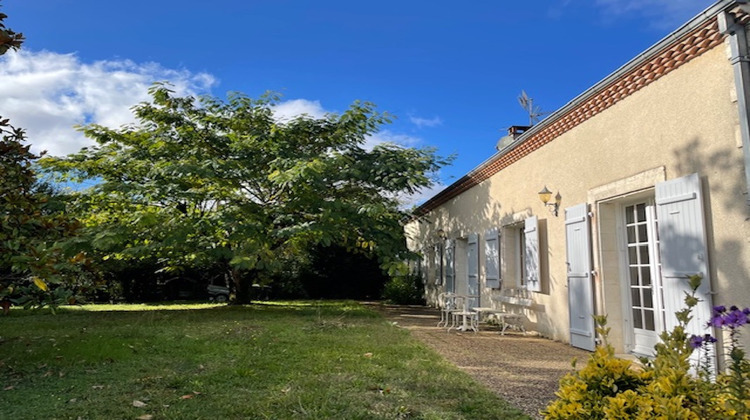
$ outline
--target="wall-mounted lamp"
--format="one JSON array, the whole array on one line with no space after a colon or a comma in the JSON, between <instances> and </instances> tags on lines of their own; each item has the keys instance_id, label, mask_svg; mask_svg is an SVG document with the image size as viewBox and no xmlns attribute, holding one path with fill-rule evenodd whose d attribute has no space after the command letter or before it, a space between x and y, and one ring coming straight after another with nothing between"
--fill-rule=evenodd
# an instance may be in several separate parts
<instances>
[{"instance_id":1,"label":"wall-mounted lamp","mask_svg":"<svg viewBox=\"0 0 750 420\"><path fill-rule=\"evenodd\" d=\"M444 239L446 238L446 234L444 230L442 229L438 229L437 231L437 235L440 239Z\"/></svg>"},{"instance_id":2,"label":"wall-mounted lamp","mask_svg":"<svg viewBox=\"0 0 750 420\"><path fill-rule=\"evenodd\" d=\"M547 206L548 206L551 213L556 217L558 216L558 212L559 206L561 202L561 196L559 192L555 195L555 202L549 202L552 197L552 192L547 189L546 184L543 189L538 193L541 201Z\"/></svg>"}]
</instances>

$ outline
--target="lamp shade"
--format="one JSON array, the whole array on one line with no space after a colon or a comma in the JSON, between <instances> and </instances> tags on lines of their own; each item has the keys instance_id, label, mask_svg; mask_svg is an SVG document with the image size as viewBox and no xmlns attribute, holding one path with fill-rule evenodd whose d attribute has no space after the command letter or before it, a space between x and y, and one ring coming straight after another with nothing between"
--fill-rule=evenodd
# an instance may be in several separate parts
<instances>
[{"instance_id":1,"label":"lamp shade","mask_svg":"<svg viewBox=\"0 0 750 420\"><path fill-rule=\"evenodd\" d=\"M546 184L543 189L538 193L541 201L546 204L550 199L552 196L552 192L547 189Z\"/></svg>"}]
</instances>

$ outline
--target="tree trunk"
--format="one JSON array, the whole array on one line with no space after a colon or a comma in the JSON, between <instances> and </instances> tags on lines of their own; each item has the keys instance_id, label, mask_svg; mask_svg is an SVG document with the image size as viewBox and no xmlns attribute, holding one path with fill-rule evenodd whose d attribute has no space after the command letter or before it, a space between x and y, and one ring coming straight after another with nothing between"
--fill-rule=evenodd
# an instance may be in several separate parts
<instances>
[{"instance_id":1,"label":"tree trunk","mask_svg":"<svg viewBox=\"0 0 750 420\"><path fill-rule=\"evenodd\" d=\"M239 270L235 269L231 269L231 277L234 288L234 298L232 302L234 304L251 304L251 287L249 279L252 276L244 275L244 277Z\"/></svg>"}]
</instances>

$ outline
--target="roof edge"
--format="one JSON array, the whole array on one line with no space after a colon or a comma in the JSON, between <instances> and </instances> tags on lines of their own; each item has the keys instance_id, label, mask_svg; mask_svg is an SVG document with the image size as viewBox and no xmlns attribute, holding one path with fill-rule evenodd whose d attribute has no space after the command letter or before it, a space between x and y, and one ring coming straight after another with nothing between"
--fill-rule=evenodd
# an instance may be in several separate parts
<instances>
[{"instance_id":1,"label":"roof edge","mask_svg":"<svg viewBox=\"0 0 750 420\"><path fill-rule=\"evenodd\" d=\"M622 77L626 75L650 58L708 22L721 12L739 4L747 4L747 0L720 0L707 8L642 52L574 98L517 137L513 142L504 149L495 153L459 179L439 192L419 206L412 212L416 215L424 215L449 199L476 185L475 180L481 177L485 169L500 158L511 152L527 140L543 130Z\"/></svg>"}]
</instances>

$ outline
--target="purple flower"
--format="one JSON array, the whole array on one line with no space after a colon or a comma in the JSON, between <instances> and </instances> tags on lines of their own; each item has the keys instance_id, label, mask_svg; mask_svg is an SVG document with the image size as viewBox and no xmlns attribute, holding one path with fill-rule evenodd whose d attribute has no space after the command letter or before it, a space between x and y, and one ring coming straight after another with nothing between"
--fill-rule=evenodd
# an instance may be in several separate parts
<instances>
[{"instance_id":1,"label":"purple flower","mask_svg":"<svg viewBox=\"0 0 750 420\"><path fill-rule=\"evenodd\" d=\"M746 313L745 315L741 310L736 309L724 316L724 320L725 324L731 328L737 328L747 323L748 319Z\"/></svg>"},{"instance_id":2,"label":"purple flower","mask_svg":"<svg viewBox=\"0 0 750 420\"><path fill-rule=\"evenodd\" d=\"M709 328L710 327L715 327L719 328L723 326L725 323L724 317L720 315L714 315L708 323Z\"/></svg>"},{"instance_id":3,"label":"purple flower","mask_svg":"<svg viewBox=\"0 0 750 420\"><path fill-rule=\"evenodd\" d=\"M703 337L695 335L692 335L689 341L691 348L696 349L701 347L703 343Z\"/></svg>"},{"instance_id":4,"label":"purple flower","mask_svg":"<svg viewBox=\"0 0 750 420\"><path fill-rule=\"evenodd\" d=\"M709 334L705 334L703 338L703 341L706 343L716 343L717 341L717 339Z\"/></svg>"},{"instance_id":5,"label":"purple flower","mask_svg":"<svg viewBox=\"0 0 750 420\"><path fill-rule=\"evenodd\" d=\"M723 327L727 327L731 329L735 329L747 324L750 320L750 308L746 308L741 310L736 306L732 305L727 312L726 306L721 305L713 307L713 312L711 320L706 324L710 327L715 327L719 328Z\"/></svg>"}]
</instances>

